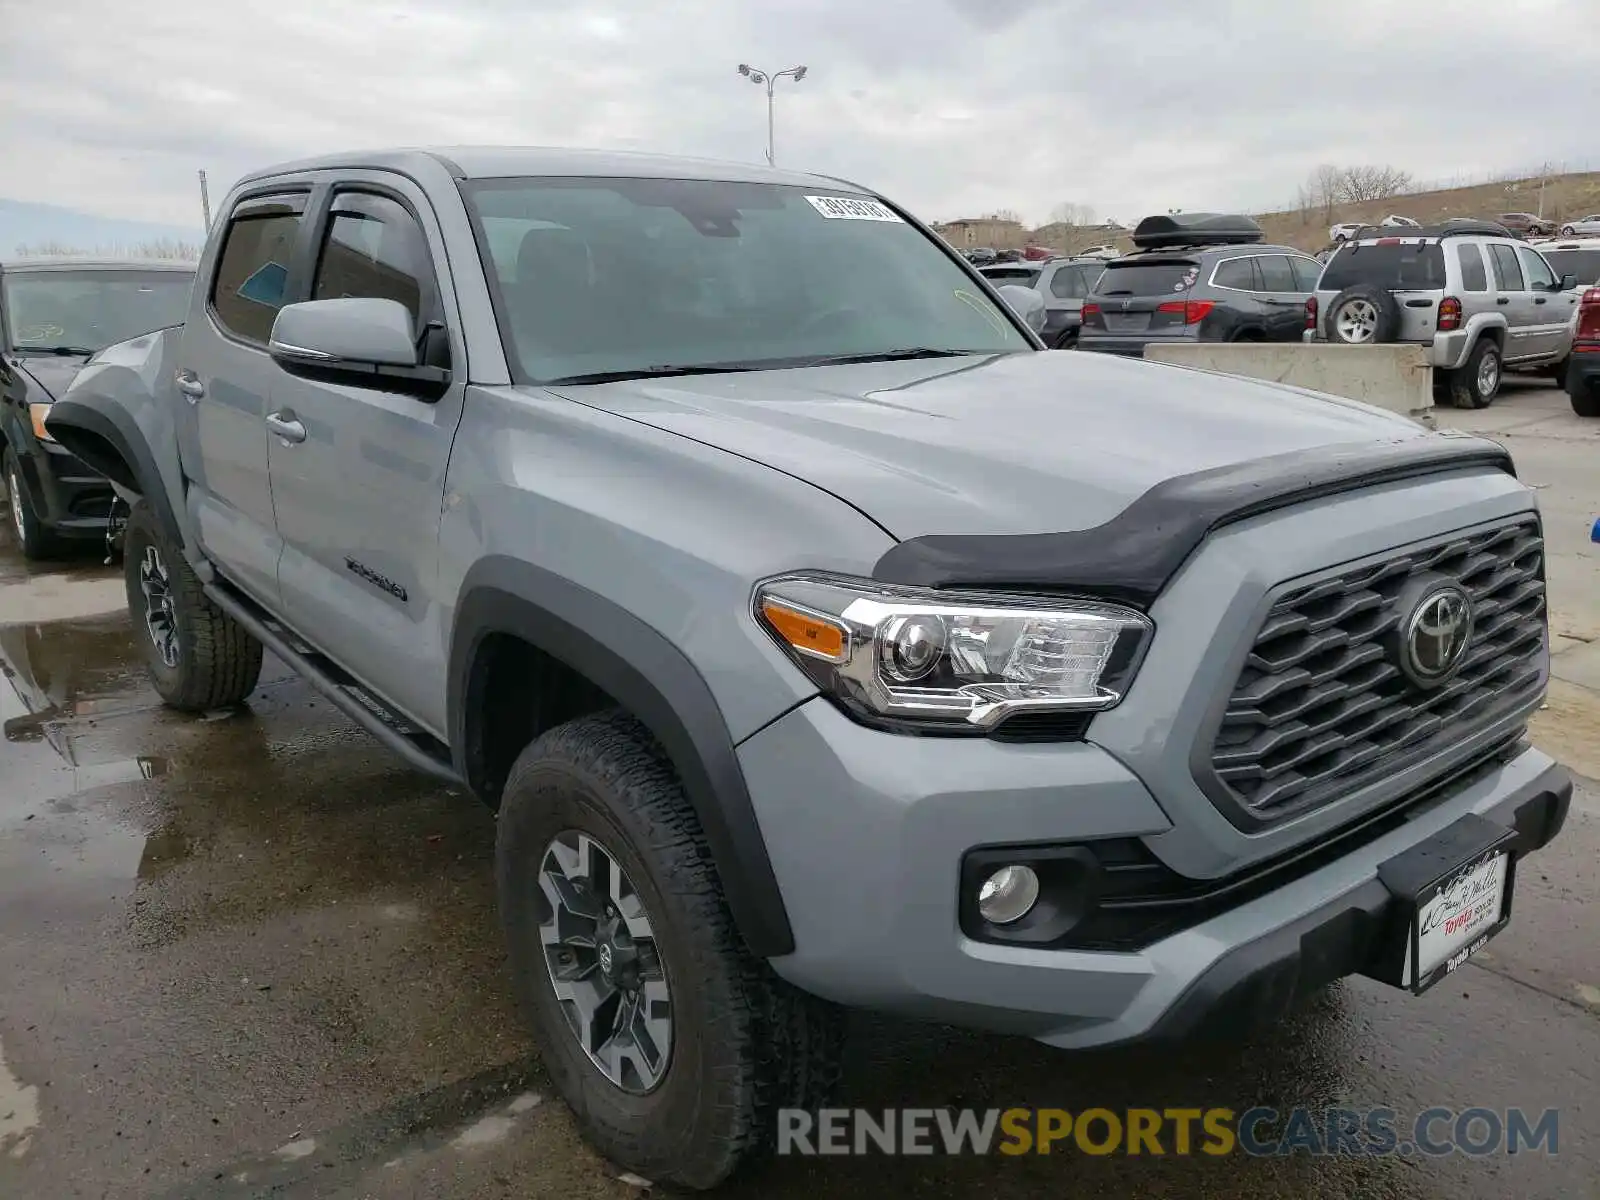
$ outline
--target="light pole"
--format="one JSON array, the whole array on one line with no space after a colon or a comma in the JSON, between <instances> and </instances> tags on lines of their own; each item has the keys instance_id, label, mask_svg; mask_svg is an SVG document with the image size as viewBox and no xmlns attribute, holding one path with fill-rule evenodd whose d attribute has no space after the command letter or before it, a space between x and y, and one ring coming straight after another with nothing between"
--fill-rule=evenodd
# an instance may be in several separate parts
<instances>
[{"instance_id":1,"label":"light pole","mask_svg":"<svg viewBox=\"0 0 1600 1200\"><path fill-rule=\"evenodd\" d=\"M749 79L752 83L765 86L767 99L768 115L768 142L766 155L769 166L775 165L773 128L774 120L774 92L777 80L784 77L790 77L797 83L805 77L808 68L802 65L775 72L767 72L752 67L748 64L739 64L738 69L739 74Z\"/></svg>"}]
</instances>

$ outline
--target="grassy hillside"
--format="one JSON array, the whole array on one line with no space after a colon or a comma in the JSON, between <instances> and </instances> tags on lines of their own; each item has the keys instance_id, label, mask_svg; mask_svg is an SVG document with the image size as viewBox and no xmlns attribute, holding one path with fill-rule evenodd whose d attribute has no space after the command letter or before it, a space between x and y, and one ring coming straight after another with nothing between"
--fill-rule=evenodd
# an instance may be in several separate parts
<instances>
[{"instance_id":1,"label":"grassy hillside","mask_svg":"<svg viewBox=\"0 0 1600 1200\"><path fill-rule=\"evenodd\" d=\"M1376 223L1391 212L1427 223L1454 217L1492 218L1502 212L1539 212L1539 183L1535 179L1393 197L1387 200L1334 206L1331 219L1320 205L1309 213L1293 212L1261 214L1258 218L1269 242L1289 244L1314 252L1326 244L1330 224L1355 221ZM1558 224L1562 220L1600 211L1600 172L1550 177L1545 181L1543 214Z\"/></svg>"},{"instance_id":2,"label":"grassy hillside","mask_svg":"<svg viewBox=\"0 0 1600 1200\"><path fill-rule=\"evenodd\" d=\"M1329 227L1336 223L1359 221L1376 223L1391 212L1427 223L1454 217L1492 218L1501 212L1540 212L1538 180L1524 180L1398 196L1387 200L1333 206L1331 214L1320 205L1305 213L1297 211L1256 214L1269 243L1291 245L1314 253L1327 244ZM1600 172L1551 176L1545 180L1543 213L1554 222L1600 211ZM1077 229L1054 224L1033 232L1040 243L1071 252L1095 244L1111 242L1129 251L1133 248L1128 236L1112 237L1103 228Z\"/></svg>"}]
</instances>

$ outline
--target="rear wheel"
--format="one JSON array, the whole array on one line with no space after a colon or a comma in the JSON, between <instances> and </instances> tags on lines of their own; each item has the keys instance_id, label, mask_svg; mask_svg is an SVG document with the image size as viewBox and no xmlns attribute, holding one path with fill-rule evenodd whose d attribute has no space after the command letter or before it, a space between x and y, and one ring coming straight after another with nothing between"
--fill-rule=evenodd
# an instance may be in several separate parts
<instances>
[{"instance_id":1,"label":"rear wheel","mask_svg":"<svg viewBox=\"0 0 1600 1200\"><path fill-rule=\"evenodd\" d=\"M1585 383L1581 381L1569 388L1569 394L1573 411L1580 417L1600 417L1600 385L1592 381Z\"/></svg>"},{"instance_id":2,"label":"rear wheel","mask_svg":"<svg viewBox=\"0 0 1600 1200\"><path fill-rule=\"evenodd\" d=\"M747 950L732 922L703 834L669 760L638 721L620 711L579 718L544 733L517 759L505 788L497 828L497 884L514 986L539 1038L543 1062L587 1139L612 1161L655 1182L705 1189L720 1183L748 1156L771 1146L779 1107L815 1108L825 1102L837 1078L842 1025L838 1010L787 985Z\"/></svg>"},{"instance_id":3,"label":"rear wheel","mask_svg":"<svg viewBox=\"0 0 1600 1200\"><path fill-rule=\"evenodd\" d=\"M1452 372L1450 378L1450 392L1453 403L1457 408L1482 409L1491 406L1500 387L1502 376L1502 361L1498 347L1491 339L1483 338L1474 346L1463 366Z\"/></svg>"},{"instance_id":4,"label":"rear wheel","mask_svg":"<svg viewBox=\"0 0 1600 1200\"><path fill-rule=\"evenodd\" d=\"M7 525L24 558L34 562L59 556L64 548L61 539L43 524L22 483L20 467L14 450L8 446L0 456L0 472L3 476L7 495Z\"/></svg>"},{"instance_id":5,"label":"rear wheel","mask_svg":"<svg viewBox=\"0 0 1600 1200\"><path fill-rule=\"evenodd\" d=\"M183 711L200 712L236 705L255 689L262 668L263 649L259 641L206 597L199 579L145 501L134 505L124 535L124 575L129 608L154 688L167 705Z\"/></svg>"},{"instance_id":6,"label":"rear wheel","mask_svg":"<svg viewBox=\"0 0 1600 1200\"><path fill-rule=\"evenodd\" d=\"M1575 228L1570 225L1561 227L1560 236L1567 237L1571 237L1575 236L1576 232Z\"/></svg>"},{"instance_id":7,"label":"rear wheel","mask_svg":"<svg viewBox=\"0 0 1600 1200\"><path fill-rule=\"evenodd\" d=\"M1066 350L1076 348L1079 331L1076 327L1061 331L1054 340L1052 348Z\"/></svg>"}]
</instances>

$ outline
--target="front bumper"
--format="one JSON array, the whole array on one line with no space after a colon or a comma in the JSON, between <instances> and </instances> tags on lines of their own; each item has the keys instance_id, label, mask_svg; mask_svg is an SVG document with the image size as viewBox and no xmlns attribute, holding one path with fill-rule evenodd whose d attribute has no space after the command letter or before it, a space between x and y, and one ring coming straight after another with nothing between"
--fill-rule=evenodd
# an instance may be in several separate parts
<instances>
[{"instance_id":1,"label":"front bumper","mask_svg":"<svg viewBox=\"0 0 1600 1200\"><path fill-rule=\"evenodd\" d=\"M35 511L44 525L57 536L68 538L104 538L115 495L110 482L59 446L35 442L18 455L18 464Z\"/></svg>"},{"instance_id":2,"label":"front bumper","mask_svg":"<svg viewBox=\"0 0 1600 1200\"><path fill-rule=\"evenodd\" d=\"M1431 799L1404 820L1343 855L1133 953L1046 949L980 942L962 934L958 913L958 876L963 855L979 846L1075 842L1158 835L1172 826L1145 786L1111 755L1094 744L1008 744L976 739L907 738L863 728L819 697L793 710L743 743L739 754L794 930L796 952L771 961L775 971L797 986L840 1003L1027 1036L1071 1048L1192 1034L1246 1004L1251 1015L1271 1016L1310 990L1366 967L1390 900L1378 878L1379 866L1471 812L1519 830L1518 855L1544 846L1559 831L1570 798L1571 780L1550 758L1529 748Z\"/></svg>"}]
</instances>

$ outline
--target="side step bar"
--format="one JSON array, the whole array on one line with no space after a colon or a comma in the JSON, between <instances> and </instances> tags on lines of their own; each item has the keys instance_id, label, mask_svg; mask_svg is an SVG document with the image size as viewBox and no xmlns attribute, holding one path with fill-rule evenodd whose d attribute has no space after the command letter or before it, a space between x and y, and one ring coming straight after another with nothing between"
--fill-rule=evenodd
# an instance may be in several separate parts
<instances>
[{"instance_id":1,"label":"side step bar","mask_svg":"<svg viewBox=\"0 0 1600 1200\"><path fill-rule=\"evenodd\" d=\"M358 725L417 769L457 787L466 787L452 764L448 748L431 735L412 728L406 721L388 712L345 671L317 651L295 645L287 631L252 602L220 583L205 584L204 594Z\"/></svg>"}]
</instances>

